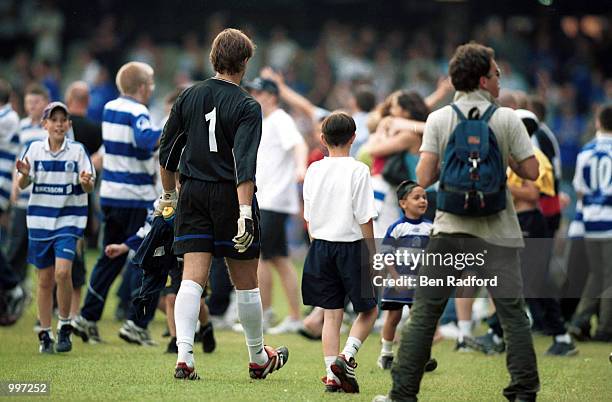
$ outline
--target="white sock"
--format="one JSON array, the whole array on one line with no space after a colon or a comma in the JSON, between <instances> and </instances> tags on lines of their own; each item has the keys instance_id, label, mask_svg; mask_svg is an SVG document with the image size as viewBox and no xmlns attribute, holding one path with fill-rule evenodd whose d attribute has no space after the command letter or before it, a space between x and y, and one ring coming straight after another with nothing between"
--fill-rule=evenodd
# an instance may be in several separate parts
<instances>
[{"instance_id":1,"label":"white sock","mask_svg":"<svg viewBox=\"0 0 612 402\"><path fill-rule=\"evenodd\" d=\"M556 342L561 343L565 343L570 344L571 342L571 338L569 334L567 333L560 335L556 335L554 338Z\"/></svg>"},{"instance_id":2,"label":"white sock","mask_svg":"<svg viewBox=\"0 0 612 402\"><path fill-rule=\"evenodd\" d=\"M198 319L200 306L200 300L203 290L199 284L190 280L182 280L180 288L177 294L175 304L175 318L178 355L177 362L184 362L190 367L194 367L193 352L193 347L195 331Z\"/></svg>"},{"instance_id":3,"label":"white sock","mask_svg":"<svg viewBox=\"0 0 612 402\"><path fill-rule=\"evenodd\" d=\"M472 325L471 320L459 320L458 322L459 334L458 340L459 342L463 341L463 338L467 336L470 337L472 336Z\"/></svg>"},{"instance_id":4,"label":"white sock","mask_svg":"<svg viewBox=\"0 0 612 402\"><path fill-rule=\"evenodd\" d=\"M268 359L268 354L264 351L263 334L263 317L260 292L259 287L251 290L236 290L236 297L239 319L242 324L249 353L249 358L251 363L255 363L261 366L267 363Z\"/></svg>"},{"instance_id":5,"label":"white sock","mask_svg":"<svg viewBox=\"0 0 612 402\"><path fill-rule=\"evenodd\" d=\"M382 342L381 355L393 355L393 340L389 341L382 339Z\"/></svg>"},{"instance_id":6,"label":"white sock","mask_svg":"<svg viewBox=\"0 0 612 402\"><path fill-rule=\"evenodd\" d=\"M70 325L71 323L71 319L69 318L64 318L60 316L58 316L58 320L57 329L60 330L63 325Z\"/></svg>"},{"instance_id":7,"label":"white sock","mask_svg":"<svg viewBox=\"0 0 612 402\"><path fill-rule=\"evenodd\" d=\"M342 352L341 352L345 357L347 361L351 359L349 358L354 358L358 351L362 343L358 338L349 336L347 340L344 348Z\"/></svg>"},{"instance_id":8,"label":"white sock","mask_svg":"<svg viewBox=\"0 0 612 402\"><path fill-rule=\"evenodd\" d=\"M336 360L337 356L325 356L324 359L326 368L327 378L336 381L339 385L340 381L331 370L331 366L334 362Z\"/></svg>"}]
</instances>

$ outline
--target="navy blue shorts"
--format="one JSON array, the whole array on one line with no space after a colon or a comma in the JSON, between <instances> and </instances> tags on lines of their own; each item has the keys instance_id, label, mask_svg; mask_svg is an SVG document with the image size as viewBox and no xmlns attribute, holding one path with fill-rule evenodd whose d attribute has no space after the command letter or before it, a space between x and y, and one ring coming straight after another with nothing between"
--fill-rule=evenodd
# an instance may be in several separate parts
<instances>
[{"instance_id":1,"label":"navy blue shorts","mask_svg":"<svg viewBox=\"0 0 612 402\"><path fill-rule=\"evenodd\" d=\"M302 296L304 305L317 306L326 309L343 309L346 295L353 305L354 311L359 312L368 311L377 306L373 285L369 278L369 271L367 261L362 262L362 241L348 242L332 242L314 239L310 247L305 261L302 282Z\"/></svg>"},{"instance_id":2,"label":"navy blue shorts","mask_svg":"<svg viewBox=\"0 0 612 402\"><path fill-rule=\"evenodd\" d=\"M76 255L77 238L72 236L61 236L56 238L48 240L37 240L29 239L28 248L28 262L34 265L36 268L41 269L46 268L55 264L55 259L60 258L73 261Z\"/></svg>"}]
</instances>

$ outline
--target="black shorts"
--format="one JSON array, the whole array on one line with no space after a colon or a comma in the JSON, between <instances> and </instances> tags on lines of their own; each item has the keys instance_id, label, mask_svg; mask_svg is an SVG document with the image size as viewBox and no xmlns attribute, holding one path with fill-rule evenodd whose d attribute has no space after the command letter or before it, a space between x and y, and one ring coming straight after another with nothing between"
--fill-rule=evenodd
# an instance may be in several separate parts
<instances>
[{"instance_id":1,"label":"black shorts","mask_svg":"<svg viewBox=\"0 0 612 402\"><path fill-rule=\"evenodd\" d=\"M175 221L175 239L173 247L176 255L181 255L192 252L206 252L211 253L216 257L227 257L242 260L259 259L260 245L259 212L255 197L253 197L252 215L254 220L255 236L252 245L243 253L239 253L234 247L233 237L237 234L237 221L239 217L239 207L236 186L233 182L208 182L191 179L187 179L182 184L179 197Z\"/></svg>"},{"instance_id":2,"label":"black shorts","mask_svg":"<svg viewBox=\"0 0 612 402\"><path fill-rule=\"evenodd\" d=\"M384 301L384 299L381 303L381 310L393 311L402 310L404 306L408 305L409 309L412 305L412 303L407 303L392 301Z\"/></svg>"},{"instance_id":3,"label":"black shorts","mask_svg":"<svg viewBox=\"0 0 612 402\"><path fill-rule=\"evenodd\" d=\"M288 214L264 210L260 210L261 220L261 255L262 259L267 260L276 257L287 257L288 253L287 240L285 226L287 220L289 216Z\"/></svg>"},{"instance_id":4,"label":"black shorts","mask_svg":"<svg viewBox=\"0 0 612 402\"><path fill-rule=\"evenodd\" d=\"M321 307L325 309L343 309L345 304L345 295L349 298L352 303L355 312L364 312L376 307L377 303L374 294L374 288L372 282L368 280L369 274L367 262L362 262L361 255L362 241L350 242L332 242L314 239L310 247L305 261L302 282L302 295L304 304Z\"/></svg>"}]
</instances>

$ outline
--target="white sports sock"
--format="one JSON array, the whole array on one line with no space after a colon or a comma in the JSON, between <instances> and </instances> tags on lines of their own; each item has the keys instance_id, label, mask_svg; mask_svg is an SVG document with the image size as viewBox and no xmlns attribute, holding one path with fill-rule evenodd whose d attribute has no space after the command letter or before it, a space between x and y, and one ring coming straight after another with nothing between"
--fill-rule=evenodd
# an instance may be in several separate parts
<instances>
[{"instance_id":1,"label":"white sports sock","mask_svg":"<svg viewBox=\"0 0 612 402\"><path fill-rule=\"evenodd\" d=\"M467 336L471 337L472 335L472 325L471 320L458 320L459 335L458 339L460 343L466 335Z\"/></svg>"},{"instance_id":2,"label":"white sports sock","mask_svg":"<svg viewBox=\"0 0 612 402\"><path fill-rule=\"evenodd\" d=\"M324 358L326 369L327 377L329 380L333 380L340 384L340 381L331 370L331 366L334 362L336 360L337 356L325 356Z\"/></svg>"},{"instance_id":3,"label":"white sports sock","mask_svg":"<svg viewBox=\"0 0 612 402\"><path fill-rule=\"evenodd\" d=\"M389 341L384 339L382 339L382 342L381 355L393 355L393 340Z\"/></svg>"},{"instance_id":4,"label":"white sports sock","mask_svg":"<svg viewBox=\"0 0 612 402\"><path fill-rule=\"evenodd\" d=\"M569 334L567 333L560 335L556 335L554 338L556 342L560 343L564 343L571 344L571 338Z\"/></svg>"},{"instance_id":5,"label":"white sports sock","mask_svg":"<svg viewBox=\"0 0 612 402\"><path fill-rule=\"evenodd\" d=\"M260 292L259 288L248 290L236 290L236 297L239 320L243 327L245 338L249 353L249 358L251 363L255 363L261 366L267 363L268 356L264 349L263 336L263 316Z\"/></svg>"},{"instance_id":6,"label":"white sports sock","mask_svg":"<svg viewBox=\"0 0 612 402\"><path fill-rule=\"evenodd\" d=\"M347 361L351 359L349 358L354 358L358 351L362 343L358 338L354 337L348 337L344 348L342 352L341 352L345 357Z\"/></svg>"},{"instance_id":7,"label":"white sports sock","mask_svg":"<svg viewBox=\"0 0 612 402\"><path fill-rule=\"evenodd\" d=\"M180 288L177 294L175 304L175 318L178 354L177 362L185 362L189 367L194 367L193 352L193 347L196 324L198 320L200 305L200 300L203 290L199 284L190 280L182 280Z\"/></svg>"},{"instance_id":8,"label":"white sports sock","mask_svg":"<svg viewBox=\"0 0 612 402\"><path fill-rule=\"evenodd\" d=\"M64 318L60 316L58 316L58 320L57 329L60 330L63 325L71 325L71 319L69 318Z\"/></svg>"}]
</instances>

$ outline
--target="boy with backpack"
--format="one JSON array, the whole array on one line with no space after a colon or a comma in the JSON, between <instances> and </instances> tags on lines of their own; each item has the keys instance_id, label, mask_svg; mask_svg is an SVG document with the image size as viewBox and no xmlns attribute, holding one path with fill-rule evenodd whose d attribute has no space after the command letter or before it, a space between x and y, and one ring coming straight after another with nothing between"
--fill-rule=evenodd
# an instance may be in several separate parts
<instances>
[{"instance_id":1,"label":"boy with backpack","mask_svg":"<svg viewBox=\"0 0 612 402\"><path fill-rule=\"evenodd\" d=\"M538 178L538 164L525 127L512 109L494 107L494 99L499 96L500 74L492 49L475 43L470 43L458 47L449 65L449 72L456 91L453 107L447 106L430 114L425 127L417 176L420 186L427 187L439 178L440 182L436 214L427 253L449 253L458 257L460 253L484 253L485 266L475 268L478 275L498 278L498 287L489 287L500 316L507 346L507 366L512 380L502 393L509 400L534 401L540 388L535 355L523 298L518 251L525 245L509 191L505 186L507 164L522 178L533 180ZM388 397L376 397L378 401L390 400L416 401L425 364L430 357L432 341L437 322L453 290L453 286L423 287L417 289L410 322L403 328L398 358L392 368L393 387ZM471 269L460 270L437 263L421 266L420 275L432 278L460 277L471 272Z\"/></svg>"}]
</instances>

